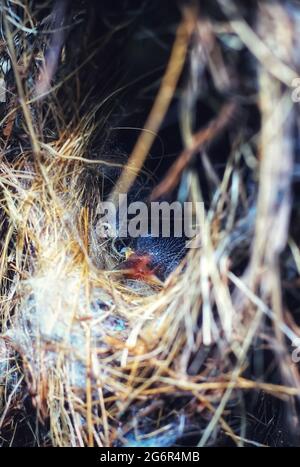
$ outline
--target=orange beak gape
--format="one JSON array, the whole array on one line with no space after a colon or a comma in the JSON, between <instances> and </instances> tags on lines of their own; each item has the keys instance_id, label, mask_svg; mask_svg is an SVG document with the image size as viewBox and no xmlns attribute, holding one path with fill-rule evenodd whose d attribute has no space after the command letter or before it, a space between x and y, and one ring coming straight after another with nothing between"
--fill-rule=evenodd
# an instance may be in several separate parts
<instances>
[{"instance_id":1,"label":"orange beak gape","mask_svg":"<svg viewBox=\"0 0 300 467\"><path fill-rule=\"evenodd\" d=\"M129 248L126 248L125 253L125 261L119 266L129 278L137 280L141 280L159 284L163 284L157 276L156 271L157 267L152 267L152 259L150 254L139 255Z\"/></svg>"}]
</instances>

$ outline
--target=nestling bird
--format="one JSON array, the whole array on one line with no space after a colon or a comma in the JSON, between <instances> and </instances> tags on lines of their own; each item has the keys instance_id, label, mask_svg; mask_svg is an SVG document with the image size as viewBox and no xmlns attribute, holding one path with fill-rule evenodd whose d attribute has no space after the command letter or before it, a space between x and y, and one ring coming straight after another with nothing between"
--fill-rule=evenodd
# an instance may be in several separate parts
<instances>
[{"instance_id":1,"label":"nestling bird","mask_svg":"<svg viewBox=\"0 0 300 467\"><path fill-rule=\"evenodd\" d=\"M159 282L164 281L167 277L178 265L185 254L185 239L177 237L156 237L148 236L135 238L132 247L123 249L126 260L121 264L120 268L127 271L127 275L131 278L154 282Z\"/></svg>"}]
</instances>

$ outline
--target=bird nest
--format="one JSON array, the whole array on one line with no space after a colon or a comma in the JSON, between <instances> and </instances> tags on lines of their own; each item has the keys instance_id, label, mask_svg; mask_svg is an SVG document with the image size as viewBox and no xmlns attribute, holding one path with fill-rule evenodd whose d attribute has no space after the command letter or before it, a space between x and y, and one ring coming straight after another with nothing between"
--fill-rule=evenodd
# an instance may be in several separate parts
<instances>
[{"instance_id":1,"label":"bird nest","mask_svg":"<svg viewBox=\"0 0 300 467\"><path fill-rule=\"evenodd\" d=\"M66 446L285 445L298 444L299 398L299 253L297 164L299 131L299 105L295 101L298 83L300 14L293 1L277 2L200 1L174 8L165 37L153 20L162 7L158 2L145 2L135 10L114 12L108 2L52 2L49 7L33 1L30 6L11 0L1 4L2 20L0 59L1 111L0 213L1 219L0 438L2 445ZM99 209L105 200L113 202L124 192L136 199L189 201L196 210L200 202L204 205L199 238L193 248L185 248L173 239L125 242L117 236L99 235ZM144 81L152 70L122 79L122 53L132 58L141 30L147 37L146 44L160 43L163 65L153 71L156 84L145 98L147 115L138 132L131 126L135 141L130 151L110 149L119 145L113 131L126 129L124 110L138 90L142 92L149 83ZM148 159L157 138L173 141L174 127L168 133L160 134L173 101L177 99L176 130L183 140L175 157L159 156L163 167L158 177ZM148 16L153 33L142 22ZM100 32L94 16L104 22Z\"/></svg>"}]
</instances>

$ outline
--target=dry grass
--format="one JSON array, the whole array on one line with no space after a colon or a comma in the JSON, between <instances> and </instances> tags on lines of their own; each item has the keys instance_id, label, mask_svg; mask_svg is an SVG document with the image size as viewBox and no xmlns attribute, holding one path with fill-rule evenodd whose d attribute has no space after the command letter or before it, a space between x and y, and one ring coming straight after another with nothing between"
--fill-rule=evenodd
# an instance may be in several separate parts
<instances>
[{"instance_id":1,"label":"dry grass","mask_svg":"<svg viewBox=\"0 0 300 467\"><path fill-rule=\"evenodd\" d=\"M88 154L90 138L98 129L93 117L94 108L78 119L76 115L66 125L59 92L68 84L68 77L55 81L55 70L63 59L60 50L50 68L47 55L51 42L36 49L29 46L28 32L43 27L31 11L24 9L20 18L12 15L16 2L2 8L6 42L1 44L3 57L9 54L13 73L6 80L6 113L2 121L0 179L1 241L0 431L4 443L13 444L18 425L26 425L24 402L28 399L36 416L31 444L60 446L171 445L184 436L196 436L200 446L215 442L220 432L238 445L256 444L246 436L247 415L240 409L238 426L231 424L230 408L251 392L262 391L286 402L287 411L292 417L300 392L299 368L292 361L290 345L300 334L297 324L283 299L284 277L281 270L281 253L299 268L298 238L290 239L292 247L288 248L293 168L293 130L299 123L299 111L290 98L290 86L299 69L294 52L298 21L276 2L259 4L260 14L251 26L238 15L221 23L206 18L198 11L191 11L184 44L177 39L150 121L137 146L111 196L127 191L141 168L175 90L188 45L188 61L191 65L181 116L186 158L179 158L155 193L163 194L179 182L182 171L186 170L188 199L194 202L203 200L199 179L189 165L195 153L200 151L213 194L201 232L201 246L190 250L184 260L162 285L130 280L117 267L120 261L111 241L94 237L95 213L100 199L87 203L83 183L88 166L113 165L108 158L91 159ZM259 80L256 100L261 116L260 132L249 139L243 127L236 131L222 180L204 150L220 130L231 124L239 126L230 111L225 122L212 122L203 132L195 133L192 126L193 105L201 83L201 70L208 69L217 89L224 94L232 80L219 45L225 31L252 51ZM255 348L272 349L273 361L279 362L281 379L276 383L247 372ZM242 165L252 173L256 195L251 196L242 176ZM226 104L239 113L240 99L233 95ZM219 4L231 17L234 2L220 0ZM23 46L16 45L16 31L20 35ZM247 265L240 275L239 264L246 261ZM182 32L187 21L185 16L178 30ZM20 137L12 130L17 126Z\"/></svg>"}]
</instances>

